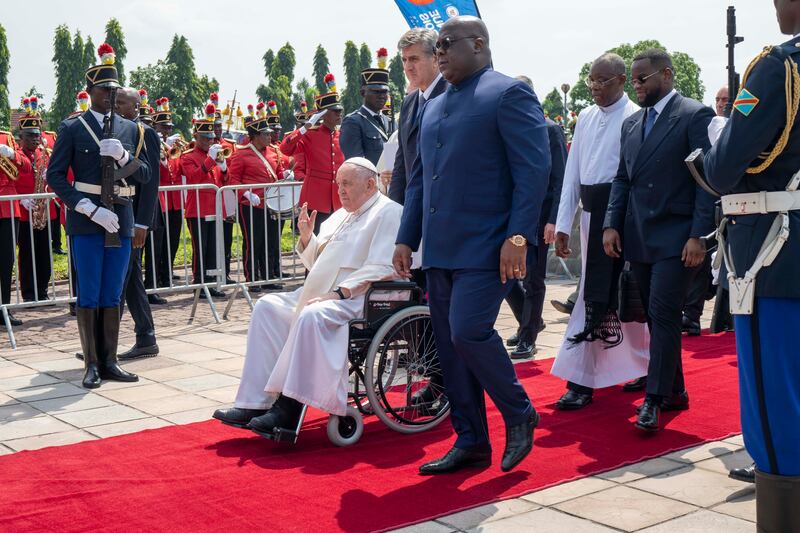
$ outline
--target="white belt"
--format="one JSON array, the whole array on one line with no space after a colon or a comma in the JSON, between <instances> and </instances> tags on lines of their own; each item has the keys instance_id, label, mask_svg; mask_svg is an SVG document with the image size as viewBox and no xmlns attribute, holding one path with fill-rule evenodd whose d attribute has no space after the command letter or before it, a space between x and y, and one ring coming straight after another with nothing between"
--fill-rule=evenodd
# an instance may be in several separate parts
<instances>
[{"instance_id":1,"label":"white belt","mask_svg":"<svg viewBox=\"0 0 800 533\"><path fill-rule=\"evenodd\" d=\"M760 192L725 195L721 197L722 210L725 215L745 215L775 213L796 210L800 209L800 191L775 191L771 192L761 191Z\"/></svg>"},{"instance_id":2,"label":"white belt","mask_svg":"<svg viewBox=\"0 0 800 533\"><path fill-rule=\"evenodd\" d=\"M74 184L74 188L79 191L90 194L101 195L101 186L77 181ZM124 197L133 197L136 193L135 187L130 186L124 187L114 185L114 194Z\"/></svg>"}]
</instances>

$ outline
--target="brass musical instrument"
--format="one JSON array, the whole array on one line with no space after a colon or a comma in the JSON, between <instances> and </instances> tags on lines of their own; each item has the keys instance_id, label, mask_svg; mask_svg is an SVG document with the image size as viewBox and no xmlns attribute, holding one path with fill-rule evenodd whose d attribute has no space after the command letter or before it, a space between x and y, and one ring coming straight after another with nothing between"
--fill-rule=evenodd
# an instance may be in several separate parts
<instances>
[{"instance_id":1,"label":"brass musical instrument","mask_svg":"<svg viewBox=\"0 0 800 533\"><path fill-rule=\"evenodd\" d=\"M169 148L167 152L169 159L178 159L187 148L189 144L181 138L174 140L172 147Z\"/></svg>"},{"instance_id":2,"label":"brass musical instrument","mask_svg":"<svg viewBox=\"0 0 800 533\"><path fill-rule=\"evenodd\" d=\"M224 161L233 155L233 150L229 147L226 146L221 149L217 155L216 160L218 162L222 162Z\"/></svg>"},{"instance_id":3,"label":"brass musical instrument","mask_svg":"<svg viewBox=\"0 0 800 533\"><path fill-rule=\"evenodd\" d=\"M47 146L46 138L40 137L40 148L33 161L34 171L34 193L42 193L46 192L46 185L45 176L50 157L52 151ZM47 201L44 199L34 199L31 204L30 213L30 218L33 228L37 230L41 230L45 228L49 221L47 210Z\"/></svg>"},{"instance_id":4,"label":"brass musical instrument","mask_svg":"<svg viewBox=\"0 0 800 533\"><path fill-rule=\"evenodd\" d=\"M0 156L0 170L6 173L11 180L17 180L19 172L19 170L14 162L6 156ZM0 131L0 135L6 134L9 141L9 147L15 150L16 146L13 136L9 132Z\"/></svg>"}]
</instances>

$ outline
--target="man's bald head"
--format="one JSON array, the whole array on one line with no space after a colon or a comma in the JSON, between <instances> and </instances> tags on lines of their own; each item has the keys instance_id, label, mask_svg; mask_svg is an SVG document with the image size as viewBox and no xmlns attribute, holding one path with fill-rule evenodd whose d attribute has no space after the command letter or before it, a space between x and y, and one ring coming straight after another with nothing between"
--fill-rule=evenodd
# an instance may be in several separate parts
<instances>
[{"instance_id":1,"label":"man's bald head","mask_svg":"<svg viewBox=\"0 0 800 533\"><path fill-rule=\"evenodd\" d=\"M138 117L141 100L138 90L130 87L124 87L117 90L116 105L117 112L125 118L129 120L136 120Z\"/></svg>"},{"instance_id":2,"label":"man's bald head","mask_svg":"<svg viewBox=\"0 0 800 533\"><path fill-rule=\"evenodd\" d=\"M487 26L482 19L472 16L463 15L461 16L454 17L445 22L441 30L450 27L462 29L465 32L482 38L488 47L489 41L489 34Z\"/></svg>"},{"instance_id":3,"label":"man's bald head","mask_svg":"<svg viewBox=\"0 0 800 533\"><path fill-rule=\"evenodd\" d=\"M610 72L616 75L624 75L626 72L626 66L623 58L617 54L610 52L608 52L595 59L592 64L592 68L603 65L609 67Z\"/></svg>"},{"instance_id":4,"label":"man's bald head","mask_svg":"<svg viewBox=\"0 0 800 533\"><path fill-rule=\"evenodd\" d=\"M487 27L481 19L473 16L459 16L450 19L442 26L437 43L437 57L439 68L444 78L452 84L458 84L478 71L491 64L491 52L489 48L489 36Z\"/></svg>"}]
</instances>

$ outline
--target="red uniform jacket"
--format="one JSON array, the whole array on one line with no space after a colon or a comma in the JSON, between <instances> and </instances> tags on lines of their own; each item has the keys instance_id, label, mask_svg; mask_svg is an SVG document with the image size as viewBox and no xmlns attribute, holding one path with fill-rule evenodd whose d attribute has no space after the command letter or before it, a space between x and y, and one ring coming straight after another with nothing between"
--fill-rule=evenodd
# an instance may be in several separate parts
<instances>
[{"instance_id":1,"label":"red uniform jacket","mask_svg":"<svg viewBox=\"0 0 800 533\"><path fill-rule=\"evenodd\" d=\"M37 147L34 152L29 152L22 150L18 152L18 159L21 152L24 163L21 167L15 187L18 194L30 194L34 193L35 187L35 172L33 166L34 162L41 156L42 151L41 147ZM53 220L57 218L57 214L54 200L49 201L49 220ZM21 221L29 221L29 211L21 207L19 215ZM46 192L50 191L49 187L45 187Z\"/></svg>"},{"instance_id":2,"label":"red uniform jacket","mask_svg":"<svg viewBox=\"0 0 800 533\"><path fill-rule=\"evenodd\" d=\"M263 161L257 154L254 146L248 144L248 147L237 151L228 161L227 184L231 185L254 184L273 183L282 176L282 167L276 166L274 158L269 157L269 148L260 154L267 159L270 166L268 170ZM246 190L237 190L240 205L250 205L250 203L243 195ZM263 200L259 207L264 208L264 189L252 189L252 193L257 195Z\"/></svg>"},{"instance_id":3,"label":"red uniform jacket","mask_svg":"<svg viewBox=\"0 0 800 533\"><path fill-rule=\"evenodd\" d=\"M294 178L297 181L304 181L306 172L305 157L304 153L299 151L294 153L294 154L290 159L294 164L293 168ZM299 128L286 134L285 138L289 136L293 136L300 135Z\"/></svg>"},{"instance_id":4,"label":"red uniform jacket","mask_svg":"<svg viewBox=\"0 0 800 533\"><path fill-rule=\"evenodd\" d=\"M182 169L188 184L211 184L221 186L222 174L215 161L209 157L206 153L194 148L183 153L180 159ZM215 205L216 191L212 189L188 190L185 207L185 218L202 218L215 215ZM199 213L197 197L199 193Z\"/></svg>"},{"instance_id":5,"label":"red uniform jacket","mask_svg":"<svg viewBox=\"0 0 800 533\"><path fill-rule=\"evenodd\" d=\"M305 175L299 201L300 205L307 202L309 210L316 210L322 213L330 213L342 207L338 195L338 187L335 180L338 169L345 160L339 145L339 130L330 131L324 124L309 130L303 135L286 135L280 147L282 152L288 155L296 155L301 152L305 157Z\"/></svg>"},{"instance_id":6,"label":"red uniform jacket","mask_svg":"<svg viewBox=\"0 0 800 533\"><path fill-rule=\"evenodd\" d=\"M161 160L159 166L159 186L173 186L182 184L180 158ZM181 210L181 191L171 191L158 194L162 211L177 210Z\"/></svg>"}]
</instances>

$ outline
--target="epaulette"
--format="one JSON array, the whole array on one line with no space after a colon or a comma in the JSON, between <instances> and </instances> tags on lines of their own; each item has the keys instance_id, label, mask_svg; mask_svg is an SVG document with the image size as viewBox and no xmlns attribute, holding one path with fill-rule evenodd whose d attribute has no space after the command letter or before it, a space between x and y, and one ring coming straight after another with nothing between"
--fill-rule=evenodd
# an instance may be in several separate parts
<instances>
[{"instance_id":1,"label":"epaulette","mask_svg":"<svg viewBox=\"0 0 800 533\"><path fill-rule=\"evenodd\" d=\"M194 151L195 148L190 148L182 152L181 156L188 154Z\"/></svg>"},{"instance_id":2,"label":"epaulette","mask_svg":"<svg viewBox=\"0 0 800 533\"><path fill-rule=\"evenodd\" d=\"M235 144L234 146L236 150L241 150L246 148L250 145Z\"/></svg>"}]
</instances>

